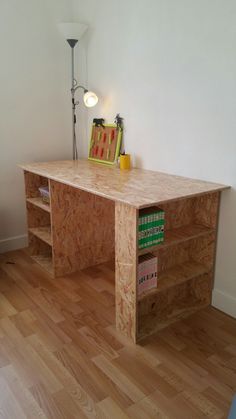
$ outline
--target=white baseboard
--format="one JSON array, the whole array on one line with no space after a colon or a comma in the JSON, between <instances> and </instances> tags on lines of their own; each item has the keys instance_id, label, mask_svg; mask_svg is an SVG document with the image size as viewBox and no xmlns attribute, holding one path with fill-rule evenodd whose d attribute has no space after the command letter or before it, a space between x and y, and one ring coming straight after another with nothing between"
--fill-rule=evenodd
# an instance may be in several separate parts
<instances>
[{"instance_id":1,"label":"white baseboard","mask_svg":"<svg viewBox=\"0 0 236 419\"><path fill-rule=\"evenodd\" d=\"M6 239L0 240L0 253L4 253L9 251L18 249L26 247L28 244L28 238L26 234L24 235L23 235L12 237Z\"/></svg>"},{"instance_id":2,"label":"white baseboard","mask_svg":"<svg viewBox=\"0 0 236 419\"><path fill-rule=\"evenodd\" d=\"M236 318L236 297L234 297L217 289L214 289L213 292L212 305L216 308L222 311L235 318Z\"/></svg>"}]
</instances>

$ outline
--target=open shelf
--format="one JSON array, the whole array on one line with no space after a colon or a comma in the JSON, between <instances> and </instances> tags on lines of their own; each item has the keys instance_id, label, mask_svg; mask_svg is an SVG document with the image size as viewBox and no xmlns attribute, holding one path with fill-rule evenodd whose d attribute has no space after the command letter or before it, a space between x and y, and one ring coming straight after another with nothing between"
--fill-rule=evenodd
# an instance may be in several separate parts
<instances>
[{"instance_id":1,"label":"open shelf","mask_svg":"<svg viewBox=\"0 0 236 419\"><path fill-rule=\"evenodd\" d=\"M143 293L138 297L139 301L159 293L167 290L167 289L185 282L203 274L209 271L205 265L198 263L194 261L188 261L183 264L177 265L167 270L162 272L158 275L157 282L157 287Z\"/></svg>"},{"instance_id":2,"label":"open shelf","mask_svg":"<svg viewBox=\"0 0 236 419\"><path fill-rule=\"evenodd\" d=\"M164 236L164 242L160 244L142 249L138 249L138 255L142 255L146 253L155 251L161 248L162 248L178 244L210 233L214 231L214 229L213 228L209 228L201 225L195 224L191 224L189 225L174 229L165 231Z\"/></svg>"},{"instance_id":3,"label":"open shelf","mask_svg":"<svg viewBox=\"0 0 236 419\"><path fill-rule=\"evenodd\" d=\"M186 317L198 310L199 310L209 305L211 301L212 285L212 270L202 272L200 267L194 271L197 275L184 282L178 282L176 286L171 286L171 288L165 288L161 292L154 294L149 294L149 298L144 298L138 302L138 340L139 340L165 327L178 320Z\"/></svg>"},{"instance_id":4,"label":"open shelf","mask_svg":"<svg viewBox=\"0 0 236 419\"><path fill-rule=\"evenodd\" d=\"M41 197L36 197L32 198L27 198L27 202L31 203L33 205L50 213L51 211L50 205L43 202Z\"/></svg>"},{"instance_id":5,"label":"open shelf","mask_svg":"<svg viewBox=\"0 0 236 419\"><path fill-rule=\"evenodd\" d=\"M39 227L29 228L29 232L33 234L33 235L37 237L49 245L52 246L51 231L51 230L50 226L41 226Z\"/></svg>"},{"instance_id":6,"label":"open shelf","mask_svg":"<svg viewBox=\"0 0 236 419\"><path fill-rule=\"evenodd\" d=\"M51 255L45 255L41 254L43 255L33 255L31 256L34 261L36 262L51 275L53 275L53 266L52 259Z\"/></svg>"},{"instance_id":7,"label":"open shelf","mask_svg":"<svg viewBox=\"0 0 236 419\"><path fill-rule=\"evenodd\" d=\"M153 334L177 321L185 318L204 308L209 305L209 303L193 297L181 301L181 302L176 304L171 313L164 318L157 318L154 314L150 313L144 316L139 316L139 322L138 341L142 340L148 336Z\"/></svg>"}]
</instances>

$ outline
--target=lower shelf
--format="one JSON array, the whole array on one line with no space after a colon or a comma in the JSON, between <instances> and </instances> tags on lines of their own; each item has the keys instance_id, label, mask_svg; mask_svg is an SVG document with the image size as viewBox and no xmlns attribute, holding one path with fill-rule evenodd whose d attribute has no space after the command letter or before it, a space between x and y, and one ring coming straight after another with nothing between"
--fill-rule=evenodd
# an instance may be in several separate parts
<instances>
[{"instance_id":1,"label":"lower shelf","mask_svg":"<svg viewBox=\"0 0 236 419\"><path fill-rule=\"evenodd\" d=\"M206 266L197 262L193 261L188 261L183 264L177 265L167 270L160 273L157 282L157 287L143 293L139 296L139 300L144 299L164 291L172 287L180 284L190 280L195 277L204 274L207 270Z\"/></svg>"},{"instance_id":2,"label":"lower shelf","mask_svg":"<svg viewBox=\"0 0 236 419\"><path fill-rule=\"evenodd\" d=\"M33 234L35 236L39 238L46 243L51 246L52 246L51 231L51 230L50 226L43 226L39 227L29 228L29 232Z\"/></svg>"},{"instance_id":3,"label":"lower shelf","mask_svg":"<svg viewBox=\"0 0 236 419\"><path fill-rule=\"evenodd\" d=\"M52 275L53 275L54 271L53 270L53 266L52 259L51 255L31 255L32 259L36 262L45 270Z\"/></svg>"},{"instance_id":4,"label":"lower shelf","mask_svg":"<svg viewBox=\"0 0 236 419\"><path fill-rule=\"evenodd\" d=\"M177 308L173 310L172 315L167 318L167 319L163 321L159 321L150 314L139 320L139 327L140 329L138 335L138 341L139 341L149 336L154 334L172 324L177 322L177 321L188 317L198 311L210 305L210 301L209 303L202 302L201 300L195 300L197 301L192 301L191 306L187 307ZM144 325L153 324L153 320L156 324L149 328L148 326L142 327L142 323L146 323Z\"/></svg>"},{"instance_id":5,"label":"lower shelf","mask_svg":"<svg viewBox=\"0 0 236 419\"><path fill-rule=\"evenodd\" d=\"M170 288L167 288L161 292L152 295L138 302L138 340L156 332L161 329L180 319L188 316L196 311L209 305L211 301L212 283L212 272L205 272L205 273Z\"/></svg>"}]
</instances>

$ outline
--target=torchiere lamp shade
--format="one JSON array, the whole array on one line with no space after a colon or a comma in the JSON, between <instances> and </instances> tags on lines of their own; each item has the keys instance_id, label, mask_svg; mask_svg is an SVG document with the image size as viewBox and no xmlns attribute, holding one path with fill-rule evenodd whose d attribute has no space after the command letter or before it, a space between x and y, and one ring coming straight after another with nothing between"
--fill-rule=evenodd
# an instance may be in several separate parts
<instances>
[{"instance_id":1,"label":"torchiere lamp shade","mask_svg":"<svg viewBox=\"0 0 236 419\"><path fill-rule=\"evenodd\" d=\"M66 40L76 40L76 41L80 40L83 35L86 31L88 27L86 24L82 23L59 23L58 26L60 30L60 31Z\"/></svg>"}]
</instances>

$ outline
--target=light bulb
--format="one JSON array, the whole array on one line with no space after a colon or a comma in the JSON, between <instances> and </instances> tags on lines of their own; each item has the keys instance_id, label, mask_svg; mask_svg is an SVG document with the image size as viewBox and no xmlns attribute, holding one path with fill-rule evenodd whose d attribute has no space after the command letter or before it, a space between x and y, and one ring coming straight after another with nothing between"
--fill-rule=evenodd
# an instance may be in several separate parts
<instances>
[{"instance_id":1,"label":"light bulb","mask_svg":"<svg viewBox=\"0 0 236 419\"><path fill-rule=\"evenodd\" d=\"M85 106L88 107L92 107L96 105L98 101L98 97L97 96L94 92L88 91L84 94L84 97L83 98Z\"/></svg>"}]
</instances>

